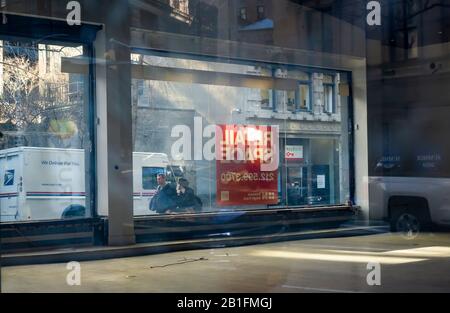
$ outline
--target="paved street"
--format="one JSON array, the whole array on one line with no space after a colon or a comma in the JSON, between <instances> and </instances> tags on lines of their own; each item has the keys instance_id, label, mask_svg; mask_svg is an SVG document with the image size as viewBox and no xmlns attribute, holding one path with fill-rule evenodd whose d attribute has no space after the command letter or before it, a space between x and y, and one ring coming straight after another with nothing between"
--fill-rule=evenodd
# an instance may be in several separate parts
<instances>
[{"instance_id":1,"label":"paved street","mask_svg":"<svg viewBox=\"0 0 450 313\"><path fill-rule=\"evenodd\" d=\"M423 234L414 240L407 240L397 235L387 233L374 235L325 239L315 239L231 248L211 249L180 252L129 258L81 262L81 286L68 286L66 282L67 269L65 264L41 265L2 268L2 292L206 292L450 292L450 233ZM369 271L367 267L369 262L378 262L381 266L381 286L369 286L366 281Z\"/></svg>"}]
</instances>

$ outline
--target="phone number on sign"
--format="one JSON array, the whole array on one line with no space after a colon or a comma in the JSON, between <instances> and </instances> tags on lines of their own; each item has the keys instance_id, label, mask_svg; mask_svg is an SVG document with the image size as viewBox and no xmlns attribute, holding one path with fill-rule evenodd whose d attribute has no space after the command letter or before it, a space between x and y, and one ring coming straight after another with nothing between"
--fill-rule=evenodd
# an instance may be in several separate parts
<instances>
[{"instance_id":1,"label":"phone number on sign","mask_svg":"<svg viewBox=\"0 0 450 313\"><path fill-rule=\"evenodd\" d=\"M271 172L263 173L244 173L228 172L226 173L222 173L220 178L222 183L239 182L264 181L268 182L276 180L275 179L275 173Z\"/></svg>"}]
</instances>

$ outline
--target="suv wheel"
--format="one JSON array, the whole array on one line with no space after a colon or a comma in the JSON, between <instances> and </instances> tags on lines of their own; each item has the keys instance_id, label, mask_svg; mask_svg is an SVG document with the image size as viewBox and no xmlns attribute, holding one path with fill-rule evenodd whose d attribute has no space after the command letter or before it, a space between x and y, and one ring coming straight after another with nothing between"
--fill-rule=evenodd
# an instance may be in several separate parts
<instances>
[{"instance_id":1,"label":"suv wheel","mask_svg":"<svg viewBox=\"0 0 450 313\"><path fill-rule=\"evenodd\" d=\"M392 232L398 232L403 236L409 239L413 239L417 237L421 231L427 230L430 225L430 220L426 213L421 210L396 209L391 212L390 228Z\"/></svg>"}]
</instances>

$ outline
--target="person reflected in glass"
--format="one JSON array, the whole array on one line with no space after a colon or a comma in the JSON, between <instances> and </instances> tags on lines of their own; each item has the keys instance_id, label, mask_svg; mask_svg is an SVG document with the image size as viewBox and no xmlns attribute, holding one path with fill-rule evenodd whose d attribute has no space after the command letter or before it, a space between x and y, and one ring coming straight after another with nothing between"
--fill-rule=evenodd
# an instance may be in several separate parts
<instances>
[{"instance_id":1,"label":"person reflected in glass","mask_svg":"<svg viewBox=\"0 0 450 313\"><path fill-rule=\"evenodd\" d=\"M159 214L170 214L175 212L177 205L177 193L175 187L171 184L166 182L166 174L157 174L157 182L158 186L155 194L150 202L150 210L154 211Z\"/></svg>"},{"instance_id":2,"label":"person reflected in glass","mask_svg":"<svg viewBox=\"0 0 450 313\"><path fill-rule=\"evenodd\" d=\"M199 197L196 196L194 190L189 187L189 181L184 178L179 178L177 186L177 206L179 212L190 213L195 213L201 211L202 207L202 202Z\"/></svg>"}]
</instances>

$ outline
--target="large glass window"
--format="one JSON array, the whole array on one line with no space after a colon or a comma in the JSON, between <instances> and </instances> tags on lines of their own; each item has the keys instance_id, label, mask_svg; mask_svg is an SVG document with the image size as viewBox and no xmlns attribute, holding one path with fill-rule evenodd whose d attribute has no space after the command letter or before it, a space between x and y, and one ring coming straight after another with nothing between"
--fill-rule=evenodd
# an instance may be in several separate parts
<instances>
[{"instance_id":1,"label":"large glass window","mask_svg":"<svg viewBox=\"0 0 450 313\"><path fill-rule=\"evenodd\" d=\"M87 53L83 45L65 45L27 40L13 40L5 38L0 41L1 68L0 73L0 131L2 135L0 141L0 176L4 178L0 186L1 222L45 220L92 216L91 208L87 201L86 178L85 174L89 161L84 149L90 142L90 134L87 122L88 109L87 105L88 85L86 81L87 75L66 73L64 67L65 60L82 57Z\"/></svg>"},{"instance_id":2,"label":"large glass window","mask_svg":"<svg viewBox=\"0 0 450 313\"><path fill-rule=\"evenodd\" d=\"M313 85L326 85L328 76L312 68L305 71L296 67L265 64L252 61L210 60L205 58L148 51L132 54L132 65L141 67L140 76L133 79L133 119L134 157L134 215L193 212L185 210L187 198L201 204L201 209L194 212L216 212L226 210L243 210L293 206L327 205L345 203L349 197L348 179L341 179L349 176L347 115L348 97L340 97L338 101L345 110L331 119L320 107L325 96L325 89L315 91L314 96L318 101L314 101L311 89ZM156 177L160 173L166 174L163 180ZM139 173L142 173L142 185L139 184ZM335 72L345 78L349 74ZM155 193L143 192L151 188ZM148 100L142 106L142 97Z\"/></svg>"}]
</instances>

